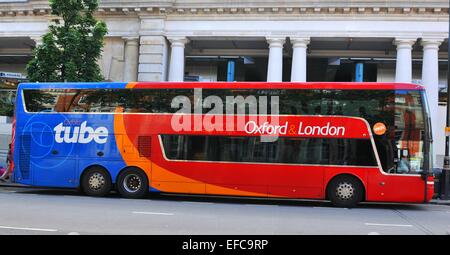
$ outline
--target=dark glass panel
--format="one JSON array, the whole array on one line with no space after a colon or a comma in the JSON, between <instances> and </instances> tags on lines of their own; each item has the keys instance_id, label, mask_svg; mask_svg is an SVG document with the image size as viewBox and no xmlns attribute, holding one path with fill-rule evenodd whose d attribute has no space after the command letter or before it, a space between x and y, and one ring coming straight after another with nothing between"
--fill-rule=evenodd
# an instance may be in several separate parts
<instances>
[{"instance_id":1,"label":"dark glass panel","mask_svg":"<svg viewBox=\"0 0 450 255\"><path fill-rule=\"evenodd\" d=\"M335 139L313 138L290 138L282 137L274 142L261 142L259 137L240 137L218 136L200 136L178 135L161 135L165 154L168 159L177 160L208 161L244 162L267 163L311 164L324 165L374 166L377 166L370 140L358 139Z\"/></svg>"}]
</instances>

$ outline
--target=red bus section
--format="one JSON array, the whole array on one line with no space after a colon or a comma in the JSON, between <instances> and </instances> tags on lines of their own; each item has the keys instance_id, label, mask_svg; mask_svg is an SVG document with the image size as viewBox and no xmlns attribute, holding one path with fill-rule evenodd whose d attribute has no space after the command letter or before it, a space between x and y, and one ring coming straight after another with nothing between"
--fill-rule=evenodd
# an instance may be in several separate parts
<instances>
[{"instance_id":1,"label":"red bus section","mask_svg":"<svg viewBox=\"0 0 450 255\"><path fill-rule=\"evenodd\" d=\"M434 189L430 158L431 132L424 88L418 85L395 83L147 83L41 83L37 84L20 84L18 91L14 143L14 181L28 185L56 187L81 187L88 195L105 196L115 187L123 197L134 198L143 197L148 191L173 193L284 198L328 199L338 206L354 206L361 201L419 203L430 201Z\"/></svg>"},{"instance_id":2,"label":"red bus section","mask_svg":"<svg viewBox=\"0 0 450 255\"><path fill-rule=\"evenodd\" d=\"M207 131L203 129L199 131L194 131L194 119L203 123L205 116L188 115L183 117L191 119L191 131L174 131L171 125L173 115L162 115L146 116L129 114L116 116L115 125L116 133L123 133L122 141L128 141L128 147L138 148L139 136L150 136L152 141L151 159L143 165L151 164L151 177L154 187L161 191L168 192L244 196L326 199L327 184L334 178L340 175L349 175L357 177L365 188L365 200L370 201L393 202L397 201L412 202L424 202L424 180L420 175L400 176L384 173L377 157L374 153L375 146L373 142L369 125L364 119L351 117L331 116L280 116L276 118L268 116L262 116L265 121L261 124L256 121L251 121L253 116L245 116L244 130L238 131ZM305 138L311 137L318 138L331 138L360 139L365 140L370 148L356 152L372 154L373 155L358 155L361 159L360 164L365 166L325 165L319 162L314 164L288 163L235 162L227 161L208 162L205 158L176 159L170 160L165 153L160 134L168 135L201 136L232 136L238 140L244 136L259 136L264 135L273 136L268 127L279 131L274 134L283 137L294 137L300 142ZM130 166L138 156L130 153L122 156ZM428 200L433 193L433 185L431 180L428 185ZM408 187L416 187L401 190L397 188L404 185L406 180ZM226 124L226 116L214 116L222 119ZM234 116L232 122L237 123L239 117ZM290 153L297 153L294 148Z\"/></svg>"}]
</instances>

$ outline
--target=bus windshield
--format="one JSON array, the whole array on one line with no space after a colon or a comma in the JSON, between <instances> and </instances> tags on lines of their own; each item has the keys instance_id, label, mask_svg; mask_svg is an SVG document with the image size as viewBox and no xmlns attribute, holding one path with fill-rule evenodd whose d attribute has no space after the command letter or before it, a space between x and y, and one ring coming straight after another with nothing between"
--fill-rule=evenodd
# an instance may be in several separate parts
<instances>
[{"instance_id":1,"label":"bus windshield","mask_svg":"<svg viewBox=\"0 0 450 255\"><path fill-rule=\"evenodd\" d=\"M392 173L405 174L415 174L423 172L424 168L424 152L426 129L422 99L420 91L396 91L392 104L386 104L384 111L385 111L395 118L388 123L391 127L385 135L377 136L375 134L378 152L385 171Z\"/></svg>"}]
</instances>

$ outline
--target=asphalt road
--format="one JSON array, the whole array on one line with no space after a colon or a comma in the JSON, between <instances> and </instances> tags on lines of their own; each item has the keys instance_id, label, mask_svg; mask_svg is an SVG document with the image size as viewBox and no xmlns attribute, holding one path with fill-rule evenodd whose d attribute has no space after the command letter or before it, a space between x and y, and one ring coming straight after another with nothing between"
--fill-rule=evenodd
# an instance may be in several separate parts
<instances>
[{"instance_id":1,"label":"asphalt road","mask_svg":"<svg viewBox=\"0 0 450 255\"><path fill-rule=\"evenodd\" d=\"M330 203L319 201L277 200L207 197L163 195L150 196L146 199L137 200L123 199L114 194L104 198L87 197L75 191L69 190L35 189L6 187L0 187L0 234L6 235L19 234L56 234L61 235L112 234L191 235L228 234L233 235L276 234L347 234L370 235L401 234L405 235L426 234L437 234L446 235L450 234L450 206L430 204L422 205L377 204L364 204L357 208L351 209L332 207Z\"/></svg>"}]
</instances>

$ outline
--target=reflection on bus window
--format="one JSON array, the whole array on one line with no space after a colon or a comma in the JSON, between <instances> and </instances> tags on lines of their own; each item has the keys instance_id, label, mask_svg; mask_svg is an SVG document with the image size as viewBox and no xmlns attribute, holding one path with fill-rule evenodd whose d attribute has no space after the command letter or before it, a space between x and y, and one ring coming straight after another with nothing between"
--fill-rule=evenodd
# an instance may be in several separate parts
<instances>
[{"instance_id":1,"label":"reflection on bus window","mask_svg":"<svg viewBox=\"0 0 450 255\"><path fill-rule=\"evenodd\" d=\"M282 89L278 90L234 89L204 89L202 93L203 99L209 96L216 96L224 102L224 110L230 106L225 103L230 98L255 96L258 101L260 96L267 97L267 113L257 112L261 114L271 114L271 96L278 97L278 112L282 115L331 115L350 116L364 118L372 129L377 122L382 124L387 128L383 134L374 134L374 139L378 152L380 162L384 172L399 174L417 174L423 170L424 136L425 128L420 91L382 90L320 90ZM171 106L173 99L178 96L182 96L190 100L192 113L199 102L194 102L194 89L188 89L47 89L43 90L31 89L24 89L24 97L26 109L30 112L88 112L159 113L174 113L180 110ZM274 147L254 146L252 153L255 160L261 155L265 158L268 152L274 154ZM249 105L253 102L260 102L248 100L245 106L230 105L235 113L243 113L250 114ZM326 150L327 146L311 145L311 150ZM238 149L232 140L227 141L224 146L233 146ZM203 109L204 114L211 109ZM310 157L315 161L314 157L319 154L315 154Z\"/></svg>"}]
</instances>

